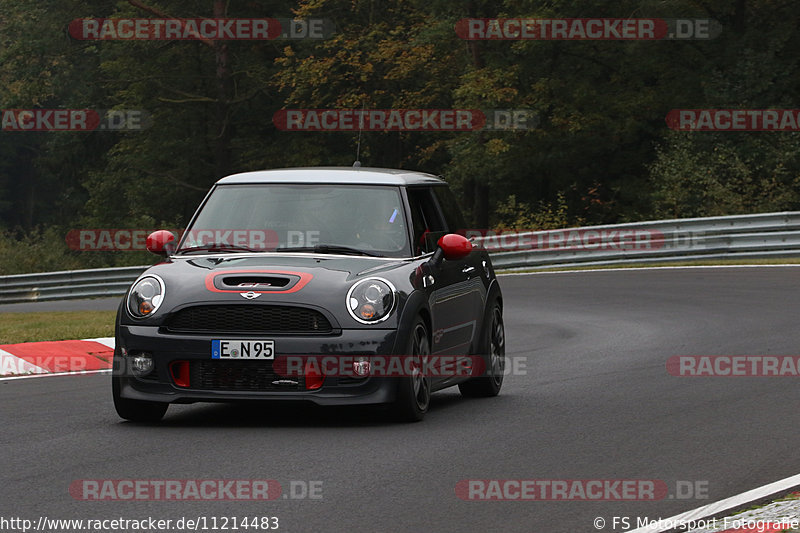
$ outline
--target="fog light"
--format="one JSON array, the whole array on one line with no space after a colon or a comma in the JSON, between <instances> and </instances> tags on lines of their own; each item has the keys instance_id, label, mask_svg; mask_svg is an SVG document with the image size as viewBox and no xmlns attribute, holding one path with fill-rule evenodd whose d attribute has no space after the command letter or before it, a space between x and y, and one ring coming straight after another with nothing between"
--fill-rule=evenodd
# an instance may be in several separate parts
<instances>
[{"instance_id":1,"label":"fog light","mask_svg":"<svg viewBox=\"0 0 800 533\"><path fill-rule=\"evenodd\" d=\"M353 372L358 376L364 377L369 375L371 370L371 364L369 358L365 357L357 357L353 362Z\"/></svg>"},{"instance_id":2,"label":"fog light","mask_svg":"<svg viewBox=\"0 0 800 533\"><path fill-rule=\"evenodd\" d=\"M154 360L150 354L143 353L133 357L131 366L134 376L141 377L151 373L154 368Z\"/></svg>"}]
</instances>

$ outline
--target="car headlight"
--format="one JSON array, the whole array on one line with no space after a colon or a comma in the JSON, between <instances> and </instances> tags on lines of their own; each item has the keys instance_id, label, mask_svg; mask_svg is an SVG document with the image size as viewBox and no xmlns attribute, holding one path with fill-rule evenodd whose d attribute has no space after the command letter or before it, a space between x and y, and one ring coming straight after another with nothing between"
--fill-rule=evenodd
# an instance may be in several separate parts
<instances>
[{"instance_id":1,"label":"car headlight","mask_svg":"<svg viewBox=\"0 0 800 533\"><path fill-rule=\"evenodd\" d=\"M381 322L389 317L394 308L396 299L394 286L389 282L381 278L369 278L355 283L348 292L346 300L346 306L351 316L360 323L370 324Z\"/></svg>"},{"instance_id":2,"label":"car headlight","mask_svg":"<svg viewBox=\"0 0 800 533\"><path fill-rule=\"evenodd\" d=\"M152 315L158 308L163 301L165 292L165 286L163 281L160 277L153 275L149 275L138 280L130 290L127 301L127 307L130 314L136 318L143 318Z\"/></svg>"}]
</instances>

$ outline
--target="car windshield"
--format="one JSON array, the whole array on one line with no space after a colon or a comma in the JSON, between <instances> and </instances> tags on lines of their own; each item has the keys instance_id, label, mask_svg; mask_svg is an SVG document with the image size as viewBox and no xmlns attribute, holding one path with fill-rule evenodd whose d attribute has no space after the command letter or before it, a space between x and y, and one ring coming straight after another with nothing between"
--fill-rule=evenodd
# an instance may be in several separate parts
<instances>
[{"instance_id":1,"label":"car windshield","mask_svg":"<svg viewBox=\"0 0 800 533\"><path fill-rule=\"evenodd\" d=\"M384 186L336 185L257 184L253 185L223 185L216 187L185 234L178 253L193 253L205 251L242 252L257 251L309 251L325 253L402 257L409 255L408 233L403 205L399 188Z\"/></svg>"}]
</instances>

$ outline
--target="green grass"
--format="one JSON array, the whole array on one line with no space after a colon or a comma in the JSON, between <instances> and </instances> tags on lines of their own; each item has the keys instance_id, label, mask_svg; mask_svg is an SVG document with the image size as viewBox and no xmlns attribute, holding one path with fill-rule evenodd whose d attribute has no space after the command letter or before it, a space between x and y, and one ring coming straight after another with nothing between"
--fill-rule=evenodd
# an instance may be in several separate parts
<instances>
[{"instance_id":1,"label":"green grass","mask_svg":"<svg viewBox=\"0 0 800 533\"><path fill-rule=\"evenodd\" d=\"M800 264L800 258L749 259L736 259L701 260L691 261L679 261L660 263L628 263L613 265L593 265L562 267L556 266L537 269L526 269L516 270L508 269L498 270L498 273L504 274L517 273L542 272L568 271L583 270L604 270L613 269L636 268L695 266L714 266L737 265L761 265L784 264Z\"/></svg>"},{"instance_id":2,"label":"green grass","mask_svg":"<svg viewBox=\"0 0 800 533\"><path fill-rule=\"evenodd\" d=\"M67 340L113 336L116 311L72 311L68 312L0 313L0 344L11 344L25 342Z\"/></svg>"}]
</instances>

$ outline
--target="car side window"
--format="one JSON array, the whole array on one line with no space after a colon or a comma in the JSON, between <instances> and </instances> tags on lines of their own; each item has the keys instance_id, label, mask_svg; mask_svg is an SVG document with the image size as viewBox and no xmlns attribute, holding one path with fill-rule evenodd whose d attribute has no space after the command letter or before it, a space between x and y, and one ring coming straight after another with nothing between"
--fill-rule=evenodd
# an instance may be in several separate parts
<instances>
[{"instance_id":1,"label":"car side window","mask_svg":"<svg viewBox=\"0 0 800 533\"><path fill-rule=\"evenodd\" d=\"M464 235L467 229L460 208L453 192L446 186L433 187L433 190L442 212L445 217L447 225L447 230L452 233L456 233Z\"/></svg>"},{"instance_id":2,"label":"car side window","mask_svg":"<svg viewBox=\"0 0 800 533\"><path fill-rule=\"evenodd\" d=\"M411 211L413 230L413 243L415 255L418 255L435 251L438 239L446 233L446 225L439 210L433 194L429 187L421 188L408 188L407 192Z\"/></svg>"}]
</instances>

